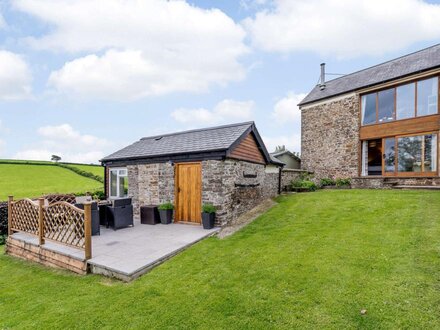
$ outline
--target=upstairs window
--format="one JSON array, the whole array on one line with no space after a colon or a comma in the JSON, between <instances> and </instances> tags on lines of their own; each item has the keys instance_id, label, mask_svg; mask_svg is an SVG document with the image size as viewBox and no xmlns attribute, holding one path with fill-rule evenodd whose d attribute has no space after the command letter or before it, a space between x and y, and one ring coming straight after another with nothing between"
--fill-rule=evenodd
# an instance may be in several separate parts
<instances>
[{"instance_id":1,"label":"upstairs window","mask_svg":"<svg viewBox=\"0 0 440 330\"><path fill-rule=\"evenodd\" d=\"M128 184L127 169L125 168L111 168L110 171L109 183L110 185L110 198L124 198L128 196Z\"/></svg>"},{"instance_id":2,"label":"upstairs window","mask_svg":"<svg viewBox=\"0 0 440 330\"><path fill-rule=\"evenodd\" d=\"M395 89L388 89L382 91L378 93L378 123L382 123L394 120L394 110L395 106L394 103L395 99L394 97Z\"/></svg>"},{"instance_id":3,"label":"upstairs window","mask_svg":"<svg viewBox=\"0 0 440 330\"><path fill-rule=\"evenodd\" d=\"M396 120L411 118L415 116L415 82L410 84L403 85L396 88Z\"/></svg>"},{"instance_id":4,"label":"upstairs window","mask_svg":"<svg viewBox=\"0 0 440 330\"><path fill-rule=\"evenodd\" d=\"M417 82L417 116L422 116L436 114L438 111L438 78L432 78L424 80Z\"/></svg>"},{"instance_id":5,"label":"upstairs window","mask_svg":"<svg viewBox=\"0 0 440 330\"><path fill-rule=\"evenodd\" d=\"M411 83L368 94L362 95L361 99L362 125L379 124L397 120L406 119L436 114L438 113L439 78L434 76L433 78L421 80Z\"/></svg>"},{"instance_id":6,"label":"upstairs window","mask_svg":"<svg viewBox=\"0 0 440 330\"><path fill-rule=\"evenodd\" d=\"M376 93L372 94L363 95L362 97L362 124L364 125L376 123Z\"/></svg>"}]
</instances>

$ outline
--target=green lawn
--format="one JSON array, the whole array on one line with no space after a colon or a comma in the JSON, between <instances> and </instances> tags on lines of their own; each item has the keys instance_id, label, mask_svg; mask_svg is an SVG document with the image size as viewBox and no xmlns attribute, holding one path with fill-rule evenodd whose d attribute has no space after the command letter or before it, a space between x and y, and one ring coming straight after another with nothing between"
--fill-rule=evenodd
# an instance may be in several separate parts
<instances>
[{"instance_id":1,"label":"green lawn","mask_svg":"<svg viewBox=\"0 0 440 330\"><path fill-rule=\"evenodd\" d=\"M249 329L332 328L336 329L379 328L440 328L440 192L329 190L281 197L279 204L243 230L224 240L210 238L194 246L135 281L127 284L97 276L82 277L21 261L0 255L0 328L156 328ZM367 315L360 315L360 309L367 309Z\"/></svg>"},{"instance_id":2,"label":"green lawn","mask_svg":"<svg viewBox=\"0 0 440 330\"><path fill-rule=\"evenodd\" d=\"M51 165L8 164L0 163L0 200L6 200L8 195L13 195L15 199L26 197L38 197L46 193L69 193L93 191L98 189L103 188L103 184L91 179L79 175L67 169Z\"/></svg>"}]
</instances>

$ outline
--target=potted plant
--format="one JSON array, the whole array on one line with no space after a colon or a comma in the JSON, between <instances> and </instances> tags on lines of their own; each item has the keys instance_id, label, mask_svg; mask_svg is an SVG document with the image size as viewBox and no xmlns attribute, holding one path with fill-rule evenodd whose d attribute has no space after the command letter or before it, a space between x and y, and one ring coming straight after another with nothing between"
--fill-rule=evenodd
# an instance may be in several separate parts
<instances>
[{"instance_id":1,"label":"potted plant","mask_svg":"<svg viewBox=\"0 0 440 330\"><path fill-rule=\"evenodd\" d=\"M167 202L158 206L159 211L160 215L160 219L162 224L168 224L172 223L173 213L174 206L173 205L171 202Z\"/></svg>"},{"instance_id":2,"label":"potted plant","mask_svg":"<svg viewBox=\"0 0 440 330\"><path fill-rule=\"evenodd\" d=\"M211 229L214 227L216 211L216 207L214 205L210 204L203 204L202 207L202 220L203 228L206 229Z\"/></svg>"}]
</instances>

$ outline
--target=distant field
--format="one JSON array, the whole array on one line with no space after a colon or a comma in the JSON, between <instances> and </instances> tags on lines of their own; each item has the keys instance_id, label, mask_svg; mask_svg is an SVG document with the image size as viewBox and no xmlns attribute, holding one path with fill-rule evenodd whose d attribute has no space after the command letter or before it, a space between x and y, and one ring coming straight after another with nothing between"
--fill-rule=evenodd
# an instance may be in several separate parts
<instances>
[{"instance_id":1,"label":"distant field","mask_svg":"<svg viewBox=\"0 0 440 330\"><path fill-rule=\"evenodd\" d=\"M52 165L50 162L31 162L3 161L0 161L0 200L6 200L8 195L12 195L16 198L31 197L37 197L43 194L54 193L75 193L93 191L103 188L103 184L92 179L81 176L68 169ZM101 166L75 165L72 166L86 167L88 172L91 172L97 175L103 175L103 170Z\"/></svg>"},{"instance_id":2,"label":"distant field","mask_svg":"<svg viewBox=\"0 0 440 330\"><path fill-rule=\"evenodd\" d=\"M100 166L90 165L69 164L68 164L66 164L72 167L75 167L83 171L92 173L93 174L103 178L104 176L104 168Z\"/></svg>"}]
</instances>

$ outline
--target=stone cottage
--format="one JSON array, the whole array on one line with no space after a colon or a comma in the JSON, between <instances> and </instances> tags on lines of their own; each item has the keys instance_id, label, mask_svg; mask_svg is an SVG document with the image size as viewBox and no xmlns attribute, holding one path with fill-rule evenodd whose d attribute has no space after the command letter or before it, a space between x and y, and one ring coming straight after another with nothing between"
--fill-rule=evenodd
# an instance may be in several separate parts
<instances>
[{"instance_id":1,"label":"stone cottage","mask_svg":"<svg viewBox=\"0 0 440 330\"><path fill-rule=\"evenodd\" d=\"M302 169L314 172L317 179L324 178L351 178L353 185L358 187L423 186L440 184L438 156L439 143L438 136L440 128L439 101L440 44L330 81L325 81L325 66L321 63L321 81L300 103L302 129L301 142L302 146L301 153Z\"/></svg>"},{"instance_id":2,"label":"stone cottage","mask_svg":"<svg viewBox=\"0 0 440 330\"><path fill-rule=\"evenodd\" d=\"M217 225L223 225L259 204L264 199L276 196L280 189L280 172L283 165L280 161L271 158L253 122L235 124L146 137L102 159L102 163L105 167L105 190L108 198L113 199L131 196L133 201L135 217L139 217L140 205L156 205L170 201L175 205L174 222L201 223L201 205L209 202L217 207Z\"/></svg>"}]
</instances>

